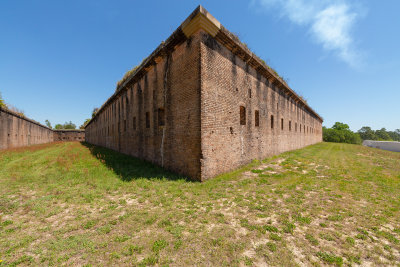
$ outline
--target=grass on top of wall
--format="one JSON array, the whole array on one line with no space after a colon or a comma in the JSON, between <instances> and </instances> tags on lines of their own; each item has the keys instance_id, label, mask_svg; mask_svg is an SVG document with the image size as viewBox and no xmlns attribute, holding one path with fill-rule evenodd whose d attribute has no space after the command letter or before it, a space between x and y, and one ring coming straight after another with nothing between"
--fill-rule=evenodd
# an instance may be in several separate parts
<instances>
[{"instance_id":1,"label":"grass on top of wall","mask_svg":"<svg viewBox=\"0 0 400 267\"><path fill-rule=\"evenodd\" d=\"M322 143L252 163L234 172L222 175L203 183L193 182L148 163L107 149L75 142L40 145L0 152L0 265L135 265L139 266L158 265L214 265L221 266L260 265L264 263L275 266L332 264L337 265L397 265L400 257L400 154L356 145Z\"/></svg>"}]
</instances>

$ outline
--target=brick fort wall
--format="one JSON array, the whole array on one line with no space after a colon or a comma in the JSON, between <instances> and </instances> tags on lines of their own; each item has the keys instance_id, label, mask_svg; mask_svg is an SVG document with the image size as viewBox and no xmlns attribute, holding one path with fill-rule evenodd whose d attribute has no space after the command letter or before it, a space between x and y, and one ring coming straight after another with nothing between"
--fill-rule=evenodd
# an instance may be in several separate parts
<instances>
[{"instance_id":1,"label":"brick fort wall","mask_svg":"<svg viewBox=\"0 0 400 267\"><path fill-rule=\"evenodd\" d=\"M32 145L48 143L56 141L85 141L85 130L53 130L37 122L6 109L0 107L0 150L4 149L20 147Z\"/></svg>"},{"instance_id":2,"label":"brick fort wall","mask_svg":"<svg viewBox=\"0 0 400 267\"><path fill-rule=\"evenodd\" d=\"M204 180L234 169L255 159L260 159L286 151L299 148L322 141L322 118L277 75L274 71L255 55L203 8L199 6L166 41L161 44L128 78L103 105L95 116L86 126L86 140L90 143L110 148L154 163L197 180Z\"/></svg>"},{"instance_id":3,"label":"brick fort wall","mask_svg":"<svg viewBox=\"0 0 400 267\"><path fill-rule=\"evenodd\" d=\"M54 141L85 141L85 131L80 129L72 129L70 130L64 129L62 130L53 130L54 134Z\"/></svg>"},{"instance_id":4,"label":"brick fort wall","mask_svg":"<svg viewBox=\"0 0 400 267\"><path fill-rule=\"evenodd\" d=\"M202 179L206 179L221 173L232 170L255 159L261 159L287 151L299 148L322 141L322 121L305 109L303 105L291 97L279 87L248 64L207 33L202 33L201 52L201 92L201 112L202 168Z\"/></svg>"},{"instance_id":5,"label":"brick fort wall","mask_svg":"<svg viewBox=\"0 0 400 267\"><path fill-rule=\"evenodd\" d=\"M5 109L0 108L0 149L5 149L46 143L53 142L54 139L52 130L36 122Z\"/></svg>"},{"instance_id":6,"label":"brick fort wall","mask_svg":"<svg viewBox=\"0 0 400 267\"><path fill-rule=\"evenodd\" d=\"M175 35L176 43L168 42L156 50L154 58L143 70L143 72L135 76L135 80L127 84L115 93L100 109L96 115L85 128L87 142L109 148L130 155L141 158L178 173L192 177L200 180L200 92L199 69L200 44L199 35L195 35L188 39L184 38L183 32L179 32Z\"/></svg>"}]
</instances>

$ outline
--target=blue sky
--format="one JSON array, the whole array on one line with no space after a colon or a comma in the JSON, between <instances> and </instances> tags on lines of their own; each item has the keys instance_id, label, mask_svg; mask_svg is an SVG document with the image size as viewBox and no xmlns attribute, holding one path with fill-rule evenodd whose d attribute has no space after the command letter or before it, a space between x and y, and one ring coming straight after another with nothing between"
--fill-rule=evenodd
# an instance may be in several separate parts
<instances>
[{"instance_id":1,"label":"blue sky","mask_svg":"<svg viewBox=\"0 0 400 267\"><path fill-rule=\"evenodd\" d=\"M42 123L48 118L53 125L71 120L78 126L91 115L93 108L101 106L114 91L116 83L126 71L139 63L155 49L161 41L167 38L200 3L229 30L235 33L259 56L264 59L283 76L289 79L289 85L297 92L306 98L311 107L324 118L324 125L330 127L336 121L348 123L353 131L367 125L375 129L385 127L389 130L400 129L400 19L398 15L400 0L371 1L327 0L296 0L206 1L141 1L71 0L67 1L41 0L1 0L0 5L0 93L7 102L25 111L27 116Z\"/></svg>"}]
</instances>

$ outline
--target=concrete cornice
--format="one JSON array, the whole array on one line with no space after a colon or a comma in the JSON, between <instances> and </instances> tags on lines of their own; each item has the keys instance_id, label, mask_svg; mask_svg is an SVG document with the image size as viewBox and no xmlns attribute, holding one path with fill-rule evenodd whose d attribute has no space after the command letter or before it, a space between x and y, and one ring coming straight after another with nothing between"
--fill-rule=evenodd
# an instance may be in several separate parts
<instances>
[{"instance_id":1,"label":"concrete cornice","mask_svg":"<svg viewBox=\"0 0 400 267\"><path fill-rule=\"evenodd\" d=\"M187 38L188 38L199 30L202 29L214 38L221 28L220 22L216 19L207 11L201 6L200 6L181 24L181 28Z\"/></svg>"}]
</instances>

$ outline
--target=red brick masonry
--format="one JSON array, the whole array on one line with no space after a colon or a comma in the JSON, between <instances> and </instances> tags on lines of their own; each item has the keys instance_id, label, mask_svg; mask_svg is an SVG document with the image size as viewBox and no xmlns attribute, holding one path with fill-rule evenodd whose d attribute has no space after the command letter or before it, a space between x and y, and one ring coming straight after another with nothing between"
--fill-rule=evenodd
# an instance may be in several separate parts
<instances>
[{"instance_id":1,"label":"red brick masonry","mask_svg":"<svg viewBox=\"0 0 400 267\"><path fill-rule=\"evenodd\" d=\"M3 149L13 148L46 143L57 141L84 141L85 137L85 130L53 130L37 122L6 109L0 108L0 150Z\"/></svg>"},{"instance_id":2,"label":"red brick masonry","mask_svg":"<svg viewBox=\"0 0 400 267\"><path fill-rule=\"evenodd\" d=\"M262 159L282 152L299 148L322 141L322 118L314 111L277 75L204 9L200 5L168 39L159 46L115 92L105 103L86 127L86 142L103 146L150 161L166 168L199 180L204 180L234 169L255 159Z\"/></svg>"}]
</instances>

